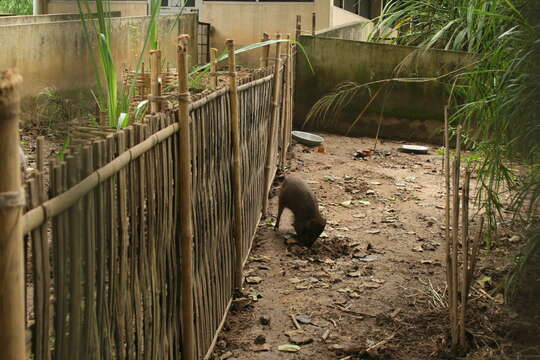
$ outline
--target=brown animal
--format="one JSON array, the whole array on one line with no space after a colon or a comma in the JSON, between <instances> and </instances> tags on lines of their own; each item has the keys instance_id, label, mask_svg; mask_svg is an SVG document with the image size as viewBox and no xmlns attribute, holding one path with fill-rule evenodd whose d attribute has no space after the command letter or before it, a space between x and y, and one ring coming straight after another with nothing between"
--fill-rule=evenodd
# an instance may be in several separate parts
<instances>
[{"instance_id":1,"label":"brown animal","mask_svg":"<svg viewBox=\"0 0 540 360\"><path fill-rule=\"evenodd\" d=\"M311 246L314 242L324 230L326 223L326 219L321 216L319 209L317 200L305 182L300 178L292 176L287 176L282 184L279 195L279 207L275 230L279 228L281 215L284 208L290 209L294 215L294 221L293 226L297 234L298 239L307 246Z\"/></svg>"}]
</instances>

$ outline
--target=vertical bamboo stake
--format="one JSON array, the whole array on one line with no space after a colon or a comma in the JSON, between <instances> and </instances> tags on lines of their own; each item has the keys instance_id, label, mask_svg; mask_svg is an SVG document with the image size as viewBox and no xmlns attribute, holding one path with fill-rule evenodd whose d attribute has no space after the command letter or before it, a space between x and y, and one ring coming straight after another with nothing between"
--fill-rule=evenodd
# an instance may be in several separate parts
<instances>
[{"instance_id":1,"label":"vertical bamboo stake","mask_svg":"<svg viewBox=\"0 0 540 360\"><path fill-rule=\"evenodd\" d=\"M219 51L215 48L211 48L210 51L210 64L211 70L210 68L211 73L213 73L210 77L210 89L215 90L217 86L217 75L215 74L217 71L217 64L216 59L217 51Z\"/></svg>"},{"instance_id":2,"label":"vertical bamboo stake","mask_svg":"<svg viewBox=\"0 0 540 360\"><path fill-rule=\"evenodd\" d=\"M226 43L229 55L229 73L231 124L233 151L233 157L232 161L233 171L233 183L235 218L234 226L235 242L235 253L236 257L235 262L234 284L236 289L241 290L243 279L242 273L243 255L243 242L242 219L243 212L242 201L241 174L240 125L239 114L238 95L236 77L236 64L234 50L234 40L227 40Z\"/></svg>"},{"instance_id":3,"label":"vertical bamboo stake","mask_svg":"<svg viewBox=\"0 0 540 360\"><path fill-rule=\"evenodd\" d=\"M180 227L182 262L181 284L183 341L182 345L182 359L189 360L195 360L195 339L193 293L193 267L192 262L193 240L192 198L191 149L189 109L190 97L188 85L188 47L189 35L182 35L178 37L177 56L179 103L179 111L178 115L180 139L179 143L180 165L179 173L180 199L180 213L182 217Z\"/></svg>"},{"instance_id":4,"label":"vertical bamboo stake","mask_svg":"<svg viewBox=\"0 0 540 360\"><path fill-rule=\"evenodd\" d=\"M291 80L290 78L291 54L291 45L290 40L286 46L286 73L284 73L285 79L285 91L284 116L284 120L282 124L281 134L282 138L282 151L280 159L280 167L283 171L285 167L288 146L289 124L290 122L289 109L291 106L290 91L289 84ZM288 33L286 37L289 41L291 37Z\"/></svg>"},{"instance_id":5,"label":"vertical bamboo stake","mask_svg":"<svg viewBox=\"0 0 540 360\"><path fill-rule=\"evenodd\" d=\"M276 55L274 73L272 104L273 109L270 121L270 125L268 134L265 164L264 184L263 203L262 209L263 217L266 217L267 213L268 193L269 188L271 185L271 175L273 151L273 136L274 136L279 114L279 96L280 82L281 54L281 44L279 41L276 45ZM277 40L281 38L281 34L277 34Z\"/></svg>"},{"instance_id":6,"label":"vertical bamboo stake","mask_svg":"<svg viewBox=\"0 0 540 360\"><path fill-rule=\"evenodd\" d=\"M469 255L469 236L468 232L469 224L469 192L471 172L469 166L466 169L462 193L462 245L463 247L462 252L463 256L462 271L461 296L461 304L460 323L461 321L459 343L462 348L466 348L465 326L466 312L466 308L468 296L468 277Z\"/></svg>"},{"instance_id":7,"label":"vertical bamboo stake","mask_svg":"<svg viewBox=\"0 0 540 360\"><path fill-rule=\"evenodd\" d=\"M19 150L19 132L18 115L20 111L20 96L19 89L22 78L16 73L12 71L0 71L0 78L0 221L0 347L3 360L15 360L26 359L25 349L24 268L23 247L22 216L25 197L21 185L21 172Z\"/></svg>"},{"instance_id":8,"label":"vertical bamboo stake","mask_svg":"<svg viewBox=\"0 0 540 360\"><path fill-rule=\"evenodd\" d=\"M466 291L468 295L470 289L470 285L474 276L475 269L479 253L480 245L482 238L483 229L484 223L484 217L481 217L480 221L479 230L475 239L474 240L471 254L471 258L470 265L467 278L467 284Z\"/></svg>"},{"instance_id":9,"label":"vertical bamboo stake","mask_svg":"<svg viewBox=\"0 0 540 360\"><path fill-rule=\"evenodd\" d=\"M451 256L451 250L453 247L453 243L450 234L450 199L451 195L450 180L451 175L449 170L450 168L450 158L449 135L448 113L448 109L445 105L444 111L445 119L445 130L444 128L445 146L444 159L446 171L445 174L446 201L445 208L445 238L446 242L445 246L446 266L446 278L448 286L448 299L450 323L453 324L452 316L453 314L453 305L452 303L454 290L452 272L452 264L453 260Z\"/></svg>"},{"instance_id":10,"label":"vertical bamboo stake","mask_svg":"<svg viewBox=\"0 0 540 360\"><path fill-rule=\"evenodd\" d=\"M296 32L295 37L296 41L299 41L301 34L301 15L296 15Z\"/></svg>"},{"instance_id":11,"label":"vertical bamboo stake","mask_svg":"<svg viewBox=\"0 0 540 360\"><path fill-rule=\"evenodd\" d=\"M315 36L316 28L316 12L313 12L312 15L312 36Z\"/></svg>"},{"instance_id":12,"label":"vertical bamboo stake","mask_svg":"<svg viewBox=\"0 0 540 360\"><path fill-rule=\"evenodd\" d=\"M456 136L456 152L454 161L453 186L453 197L452 242L452 281L453 285L452 302L452 318L453 322L452 329L452 343L454 351L458 342L458 336L459 332L458 325L458 266L457 267L458 249L459 221L460 206L459 201L459 187L460 165L460 154L461 150L460 139L461 130L458 125Z\"/></svg>"},{"instance_id":13,"label":"vertical bamboo stake","mask_svg":"<svg viewBox=\"0 0 540 360\"><path fill-rule=\"evenodd\" d=\"M270 45L267 45L263 47L263 52L261 62L261 67L266 68L269 66L269 59L270 49ZM269 34L265 32L263 35L262 41L264 42L270 40Z\"/></svg>"},{"instance_id":14,"label":"vertical bamboo stake","mask_svg":"<svg viewBox=\"0 0 540 360\"><path fill-rule=\"evenodd\" d=\"M161 96L160 78L161 74L161 50L150 50L151 60L151 91L153 96L157 97ZM161 101L154 98L151 102L151 112L156 113L160 112L161 108Z\"/></svg>"}]
</instances>

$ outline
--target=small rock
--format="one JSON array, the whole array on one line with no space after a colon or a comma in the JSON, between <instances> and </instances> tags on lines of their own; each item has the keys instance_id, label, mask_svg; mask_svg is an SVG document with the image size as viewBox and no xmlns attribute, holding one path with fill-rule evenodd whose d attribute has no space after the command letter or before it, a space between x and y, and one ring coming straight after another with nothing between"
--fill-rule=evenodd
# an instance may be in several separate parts
<instances>
[{"instance_id":1,"label":"small rock","mask_svg":"<svg viewBox=\"0 0 540 360\"><path fill-rule=\"evenodd\" d=\"M269 316L267 315L262 315L259 319L260 324L263 325L270 325L270 323L271 321Z\"/></svg>"},{"instance_id":2,"label":"small rock","mask_svg":"<svg viewBox=\"0 0 540 360\"><path fill-rule=\"evenodd\" d=\"M263 280L263 279L257 276L252 276L254 277L248 277L246 278L246 282L249 284L258 284L262 282Z\"/></svg>"},{"instance_id":3,"label":"small rock","mask_svg":"<svg viewBox=\"0 0 540 360\"><path fill-rule=\"evenodd\" d=\"M313 342L313 338L312 338L308 336L301 330L291 330L293 331L289 331L285 334L289 337L289 341L294 344L299 345L303 345L308 344Z\"/></svg>"},{"instance_id":4,"label":"small rock","mask_svg":"<svg viewBox=\"0 0 540 360\"><path fill-rule=\"evenodd\" d=\"M369 255L359 259L360 261L367 262L372 262L376 260L377 258L377 256L375 255Z\"/></svg>"},{"instance_id":5,"label":"small rock","mask_svg":"<svg viewBox=\"0 0 540 360\"><path fill-rule=\"evenodd\" d=\"M257 352L261 352L270 351L271 349L269 344L268 343L264 343L264 344L257 345L253 345L251 349L252 351Z\"/></svg>"},{"instance_id":6,"label":"small rock","mask_svg":"<svg viewBox=\"0 0 540 360\"><path fill-rule=\"evenodd\" d=\"M254 343L258 345L260 345L266 343L266 338L263 334L259 335L255 338Z\"/></svg>"},{"instance_id":7,"label":"small rock","mask_svg":"<svg viewBox=\"0 0 540 360\"><path fill-rule=\"evenodd\" d=\"M366 195L375 195L375 191L373 190L367 190L366 193Z\"/></svg>"},{"instance_id":8,"label":"small rock","mask_svg":"<svg viewBox=\"0 0 540 360\"><path fill-rule=\"evenodd\" d=\"M291 344L284 344L286 345L281 345L278 347L278 351L289 352L297 352L301 349L300 346Z\"/></svg>"},{"instance_id":9,"label":"small rock","mask_svg":"<svg viewBox=\"0 0 540 360\"><path fill-rule=\"evenodd\" d=\"M310 324L311 322L311 318L309 316L305 315L297 315L295 317L298 322L302 324Z\"/></svg>"},{"instance_id":10,"label":"small rock","mask_svg":"<svg viewBox=\"0 0 540 360\"><path fill-rule=\"evenodd\" d=\"M371 234L378 234L382 231L379 229L370 229L372 230L367 230L366 233Z\"/></svg>"},{"instance_id":11,"label":"small rock","mask_svg":"<svg viewBox=\"0 0 540 360\"><path fill-rule=\"evenodd\" d=\"M421 247L423 246L417 246L411 249L413 250L411 251L416 252L422 252L425 250Z\"/></svg>"},{"instance_id":12,"label":"small rock","mask_svg":"<svg viewBox=\"0 0 540 360\"><path fill-rule=\"evenodd\" d=\"M230 351L227 352L221 355L219 359L221 360L225 360L229 359L233 357L233 353Z\"/></svg>"},{"instance_id":13,"label":"small rock","mask_svg":"<svg viewBox=\"0 0 540 360\"><path fill-rule=\"evenodd\" d=\"M517 243L521 240L520 236L515 235L513 236L509 239L509 242L513 243Z\"/></svg>"}]
</instances>

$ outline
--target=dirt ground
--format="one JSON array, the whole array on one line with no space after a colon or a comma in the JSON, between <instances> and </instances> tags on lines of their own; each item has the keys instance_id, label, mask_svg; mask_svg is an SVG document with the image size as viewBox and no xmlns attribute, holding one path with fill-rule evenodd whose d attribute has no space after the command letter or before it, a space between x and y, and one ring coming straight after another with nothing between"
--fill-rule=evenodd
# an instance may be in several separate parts
<instances>
[{"instance_id":1,"label":"dirt ground","mask_svg":"<svg viewBox=\"0 0 540 360\"><path fill-rule=\"evenodd\" d=\"M285 209L280 232L274 232L273 227L277 210L277 197L273 196L270 203L271 218L260 225L245 271L247 283L244 288L245 297L235 300L213 354L213 359L343 359L447 359L448 335L443 258L444 248L444 178L441 173L441 158L433 147L428 155L405 154L397 151L401 143L388 141L378 144L376 154L365 159L354 159L357 150L370 150L374 139L343 137L321 134L325 139L326 153L295 144L288 173L302 177L312 188L328 221L325 231L311 249L293 244L292 214ZM478 267L479 279L472 291L468 329L471 350L467 359L540 359L539 334L540 313L531 301L525 316L505 305L501 290L495 287L508 268L512 253L518 250L522 240L509 230L501 236L503 245L489 252L482 250L482 260ZM294 352L279 351L279 345L298 344ZM479 222L476 216L471 223L473 235ZM540 283L537 275L533 281Z\"/></svg>"}]
</instances>

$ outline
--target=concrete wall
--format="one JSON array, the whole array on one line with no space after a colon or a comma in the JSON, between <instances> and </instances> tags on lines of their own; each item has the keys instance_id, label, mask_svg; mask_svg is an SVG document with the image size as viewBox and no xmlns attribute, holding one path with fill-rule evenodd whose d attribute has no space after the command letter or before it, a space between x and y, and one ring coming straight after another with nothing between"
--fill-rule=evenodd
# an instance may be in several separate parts
<instances>
[{"instance_id":1,"label":"concrete wall","mask_svg":"<svg viewBox=\"0 0 540 360\"><path fill-rule=\"evenodd\" d=\"M308 55L315 72L310 71L305 59L302 55L298 56L295 98L295 125L298 129L317 100L333 91L340 84L346 81L353 81L361 84L396 77L435 77L460 68L471 61L469 54L437 50L425 51L419 48L306 36L302 36L301 41ZM439 82L416 83L406 82L394 82L385 86L349 135L360 136L375 136L381 111L383 115L381 137L408 140L439 142L441 138L440 129L443 123L443 107L446 100L446 90ZM343 134L366 106L370 98L367 92L361 91L351 101L344 111L328 114L326 120L309 121L305 129L317 130ZM379 87L373 86L372 95Z\"/></svg>"},{"instance_id":2,"label":"concrete wall","mask_svg":"<svg viewBox=\"0 0 540 360\"><path fill-rule=\"evenodd\" d=\"M4 17L0 17L0 25L12 25L33 24L55 22L61 21L78 20L80 19L80 14L78 13L68 14L40 15L35 16L31 15L17 16ZM120 17L121 13L119 12L112 12L110 17Z\"/></svg>"},{"instance_id":3,"label":"concrete wall","mask_svg":"<svg viewBox=\"0 0 540 360\"><path fill-rule=\"evenodd\" d=\"M110 1L110 11L120 11L123 16L143 16L147 15L147 0L141 0L137 1ZM47 14L75 13L79 12L76 0L65 1L57 0L49 0L46 9ZM95 11L95 2L91 0L90 5L93 11Z\"/></svg>"},{"instance_id":4,"label":"concrete wall","mask_svg":"<svg viewBox=\"0 0 540 360\"><path fill-rule=\"evenodd\" d=\"M84 38L82 26L79 20L50 23L0 26L0 43L5 52L0 57L0 69L15 68L22 74L24 81L22 92L22 96L32 96L37 94L45 87L53 86L60 90L66 90L89 87L95 85L95 76L89 52ZM148 21L148 17L112 18L113 38L113 56L120 71L127 67L133 67L141 50ZM166 59L173 67L176 63L176 45L178 32L175 26L176 16L161 16L160 21L160 46ZM190 34L192 39L197 39L197 14L182 15L180 32ZM190 63L196 63L197 49L196 42L192 40L190 52L194 57Z\"/></svg>"},{"instance_id":5,"label":"concrete wall","mask_svg":"<svg viewBox=\"0 0 540 360\"><path fill-rule=\"evenodd\" d=\"M363 41L367 41L369 34L373 28L373 23L369 20L364 19L351 22L338 26L333 27L328 29L325 29L315 32L318 37L334 38L350 40Z\"/></svg>"},{"instance_id":6,"label":"concrete wall","mask_svg":"<svg viewBox=\"0 0 540 360\"><path fill-rule=\"evenodd\" d=\"M202 4L200 15L201 21L210 23L212 27L211 43L213 47L219 48L220 53L224 48L225 39L234 39L236 47L241 47L261 40L263 33L267 32L273 39L277 32L284 34L290 33L294 38L296 23L296 15L302 15L302 30L311 31L311 21L315 3L305 2L235 2L207 1ZM257 65L262 51L254 51L240 55L238 61L243 64ZM321 28L325 25L317 23L317 27Z\"/></svg>"},{"instance_id":7,"label":"concrete wall","mask_svg":"<svg viewBox=\"0 0 540 360\"><path fill-rule=\"evenodd\" d=\"M262 35L265 31L273 38L278 31L284 35L288 33L294 37L296 29L296 16L300 15L302 19L302 32L312 32L312 13L316 12L316 23L315 30L326 29L334 25L339 25L352 20L358 20L363 18L339 8L333 6L333 0L316 0L312 2L266 2L204 1L201 6L200 15L201 21L210 23L213 29L211 37L212 46L223 51L225 39L234 39L238 48L261 40ZM244 53L239 56L239 63L253 66L258 65L261 51Z\"/></svg>"},{"instance_id":8,"label":"concrete wall","mask_svg":"<svg viewBox=\"0 0 540 360\"><path fill-rule=\"evenodd\" d=\"M335 6L333 6L332 9L332 20L330 25L333 27L336 26L353 22L358 21L366 21L369 19L366 19L347 10L345 10Z\"/></svg>"}]
</instances>

